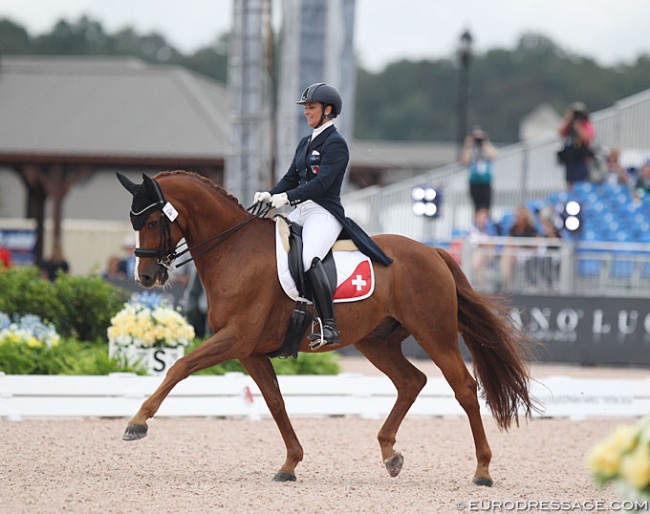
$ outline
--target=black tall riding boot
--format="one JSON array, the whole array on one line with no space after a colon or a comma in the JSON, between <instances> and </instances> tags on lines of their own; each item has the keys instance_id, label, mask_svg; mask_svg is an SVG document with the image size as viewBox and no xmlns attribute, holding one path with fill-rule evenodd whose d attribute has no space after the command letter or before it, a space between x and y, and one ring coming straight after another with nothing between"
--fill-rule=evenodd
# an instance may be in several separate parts
<instances>
[{"instance_id":1,"label":"black tall riding boot","mask_svg":"<svg viewBox=\"0 0 650 514\"><path fill-rule=\"evenodd\" d=\"M334 318L334 311L331 287L321 262L319 258L314 258L311 267L307 272L312 288L315 303L321 318L322 340L321 333L313 333L309 335L309 339L313 341L310 346L313 350L325 345L340 345L340 336Z\"/></svg>"}]
</instances>

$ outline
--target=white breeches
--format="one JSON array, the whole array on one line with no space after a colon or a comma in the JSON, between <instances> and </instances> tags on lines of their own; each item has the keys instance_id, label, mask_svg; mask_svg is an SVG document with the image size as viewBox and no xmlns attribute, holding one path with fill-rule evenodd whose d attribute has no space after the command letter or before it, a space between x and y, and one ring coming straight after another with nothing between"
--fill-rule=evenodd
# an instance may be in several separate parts
<instances>
[{"instance_id":1,"label":"white breeches","mask_svg":"<svg viewBox=\"0 0 650 514\"><path fill-rule=\"evenodd\" d=\"M309 200L298 205L288 216L290 220L303 226L303 263L305 271L310 269L313 259L317 257L322 260L329 251L337 239L343 227L339 221L328 211L313 201Z\"/></svg>"}]
</instances>

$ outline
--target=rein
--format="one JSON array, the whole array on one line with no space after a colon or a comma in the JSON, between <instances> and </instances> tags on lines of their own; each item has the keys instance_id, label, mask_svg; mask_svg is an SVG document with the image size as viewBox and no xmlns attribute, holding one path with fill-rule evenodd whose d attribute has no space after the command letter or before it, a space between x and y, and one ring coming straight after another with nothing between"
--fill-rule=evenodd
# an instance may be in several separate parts
<instances>
[{"instance_id":1,"label":"rein","mask_svg":"<svg viewBox=\"0 0 650 514\"><path fill-rule=\"evenodd\" d=\"M215 242L202 250L197 254L177 264L176 269L209 252L221 244L238 231L251 222L256 219L265 217L271 208L270 204L264 205L257 203L246 209L254 215L247 220L237 224L197 244L190 248L189 247L181 252L175 252L170 255L172 261L177 258L186 253L203 246L208 243L215 240Z\"/></svg>"},{"instance_id":2,"label":"rein","mask_svg":"<svg viewBox=\"0 0 650 514\"><path fill-rule=\"evenodd\" d=\"M161 225L161 241L167 240L167 250L146 249L138 248L135 251L136 257L147 258L157 258L157 263L169 269L173 261L179 257L191 251L202 247L208 244L210 245L204 248L197 254L177 264L176 269L209 252L221 244L241 229L254 220L265 216L271 209L270 205L263 205L259 203L254 204L246 210L254 216L227 229L195 245L178 252L177 249L171 250L171 237L170 222L177 223L185 239L187 234L177 219L177 212L171 215L166 208L169 204L162 198L158 205L162 205L161 210L164 214ZM159 194L162 196L162 190Z\"/></svg>"}]
</instances>

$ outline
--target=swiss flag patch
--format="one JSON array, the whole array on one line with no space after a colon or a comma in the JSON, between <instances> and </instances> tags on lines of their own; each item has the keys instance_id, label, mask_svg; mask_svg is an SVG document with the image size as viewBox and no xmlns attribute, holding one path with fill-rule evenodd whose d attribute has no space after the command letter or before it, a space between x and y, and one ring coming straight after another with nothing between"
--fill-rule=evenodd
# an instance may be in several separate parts
<instances>
[{"instance_id":1,"label":"swiss flag patch","mask_svg":"<svg viewBox=\"0 0 650 514\"><path fill-rule=\"evenodd\" d=\"M373 274L369 260L364 260L358 264L354 270L337 288L333 297L334 300L352 299L369 296L373 289Z\"/></svg>"}]
</instances>

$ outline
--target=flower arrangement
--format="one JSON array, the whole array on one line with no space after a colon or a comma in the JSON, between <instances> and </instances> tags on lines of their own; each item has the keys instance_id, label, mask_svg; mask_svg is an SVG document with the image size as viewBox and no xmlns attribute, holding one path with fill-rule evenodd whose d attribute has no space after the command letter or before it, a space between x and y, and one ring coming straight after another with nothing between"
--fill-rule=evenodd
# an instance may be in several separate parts
<instances>
[{"instance_id":1,"label":"flower arrangement","mask_svg":"<svg viewBox=\"0 0 650 514\"><path fill-rule=\"evenodd\" d=\"M650 500L650 416L634 424L620 427L612 434L593 448L587 458L587 462L596 483L602 486L611 482L615 485L623 499L648 504Z\"/></svg>"},{"instance_id":2,"label":"flower arrangement","mask_svg":"<svg viewBox=\"0 0 650 514\"><path fill-rule=\"evenodd\" d=\"M111 320L111 325L107 331L110 344L119 347L133 347L145 349L152 348L174 348L187 346L195 337L194 329L181 314L159 295L154 293L134 295Z\"/></svg>"},{"instance_id":3,"label":"flower arrangement","mask_svg":"<svg viewBox=\"0 0 650 514\"><path fill-rule=\"evenodd\" d=\"M25 345L30 348L51 348L59 344L60 337L53 324L43 322L39 316L31 314L27 314L22 316L15 316L13 322L5 312L0 312L0 345L10 344L11 345Z\"/></svg>"}]
</instances>

